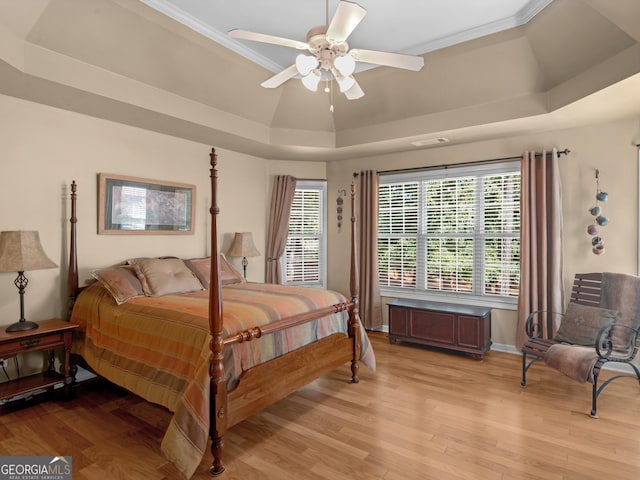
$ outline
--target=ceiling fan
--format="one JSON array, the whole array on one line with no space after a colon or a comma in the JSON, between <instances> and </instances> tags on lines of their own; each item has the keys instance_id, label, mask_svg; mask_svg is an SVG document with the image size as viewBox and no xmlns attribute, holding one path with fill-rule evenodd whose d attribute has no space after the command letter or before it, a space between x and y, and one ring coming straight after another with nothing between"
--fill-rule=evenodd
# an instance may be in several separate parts
<instances>
[{"instance_id":1,"label":"ceiling fan","mask_svg":"<svg viewBox=\"0 0 640 480\"><path fill-rule=\"evenodd\" d=\"M312 55L298 54L295 63L265 81L260 85L266 88L275 88L297 75L301 75L303 85L311 91L316 91L321 79L329 80L335 79L341 92L350 100L361 98L365 94L353 76L357 61L415 71L419 71L424 66L424 59L418 56L359 49L350 49L346 41L367 13L360 5L349 1L340 1L330 24L328 18L328 0L327 1L326 25L312 28L307 34L306 42L237 29L231 30L228 35L235 39L242 39L284 46L301 50L307 50Z\"/></svg>"}]
</instances>

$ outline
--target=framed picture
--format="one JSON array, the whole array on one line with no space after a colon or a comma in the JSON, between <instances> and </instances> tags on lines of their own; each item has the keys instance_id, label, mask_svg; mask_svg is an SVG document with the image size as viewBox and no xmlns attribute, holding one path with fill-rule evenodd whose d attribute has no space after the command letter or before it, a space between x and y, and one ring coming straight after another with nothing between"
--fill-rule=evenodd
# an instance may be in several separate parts
<instances>
[{"instance_id":1,"label":"framed picture","mask_svg":"<svg viewBox=\"0 0 640 480\"><path fill-rule=\"evenodd\" d=\"M101 173L99 179L98 234L193 234L195 215L195 185L152 180L140 178Z\"/></svg>"}]
</instances>

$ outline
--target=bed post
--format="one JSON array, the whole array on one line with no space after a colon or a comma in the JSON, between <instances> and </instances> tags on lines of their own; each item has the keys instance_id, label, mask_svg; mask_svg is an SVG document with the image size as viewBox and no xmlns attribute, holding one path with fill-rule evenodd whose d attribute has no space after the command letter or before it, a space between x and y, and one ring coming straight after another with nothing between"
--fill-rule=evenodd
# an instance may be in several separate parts
<instances>
[{"instance_id":1,"label":"bed post","mask_svg":"<svg viewBox=\"0 0 640 480\"><path fill-rule=\"evenodd\" d=\"M79 285L77 259L77 235L76 226L77 222L76 211L76 183L74 179L71 184L71 205L70 228L70 251L68 272L67 287L68 300L67 309L67 318L70 318L75 301L78 294Z\"/></svg>"},{"instance_id":2,"label":"bed post","mask_svg":"<svg viewBox=\"0 0 640 480\"><path fill-rule=\"evenodd\" d=\"M211 450L213 457L213 463L209 471L211 475L220 475L225 469L222 460L224 442L223 437L226 432L227 418L227 395L223 361L224 357L222 301L221 279L219 273L219 257L217 241L217 217L219 210L217 203L217 155L213 147L210 154L211 170L210 168L212 203L210 208L211 220L211 264L209 302L209 324L211 335L210 348L212 352L212 360L210 368L210 436L212 441Z\"/></svg>"},{"instance_id":3,"label":"bed post","mask_svg":"<svg viewBox=\"0 0 640 480\"><path fill-rule=\"evenodd\" d=\"M360 326L359 307L359 276L358 261L356 243L356 234L355 197L355 182L351 181L351 258L350 281L350 290L352 307L349 311L349 335L353 341L353 355L351 363L352 383L359 383L358 372L359 368L358 361L360 357L360 334L359 330Z\"/></svg>"}]
</instances>

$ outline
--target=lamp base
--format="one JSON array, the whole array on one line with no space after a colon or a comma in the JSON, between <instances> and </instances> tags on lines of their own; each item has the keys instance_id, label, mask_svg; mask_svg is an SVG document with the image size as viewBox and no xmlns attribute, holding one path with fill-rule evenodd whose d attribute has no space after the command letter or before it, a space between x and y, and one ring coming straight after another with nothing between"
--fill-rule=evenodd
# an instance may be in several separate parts
<instances>
[{"instance_id":1,"label":"lamp base","mask_svg":"<svg viewBox=\"0 0 640 480\"><path fill-rule=\"evenodd\" d=\"M30 321L23 320L15 323L6 328L5 332L15 332L26 331L38 328L38 324Z\"/></svg>"}]
</instances>

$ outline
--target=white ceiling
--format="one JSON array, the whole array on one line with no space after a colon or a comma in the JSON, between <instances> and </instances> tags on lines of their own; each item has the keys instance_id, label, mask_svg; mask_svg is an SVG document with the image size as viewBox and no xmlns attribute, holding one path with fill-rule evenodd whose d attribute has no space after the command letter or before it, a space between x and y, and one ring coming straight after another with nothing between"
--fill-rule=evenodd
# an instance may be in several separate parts
<instances>
[{"instance_id":1,"label":"white ceiling","mask_svg":"<svg viewBox=\"0 0 640 480\"><path fill-rule=\"evenodd\" d=\"M359 0L358 4L367 10L367 14L348 40L350 47L418 55L493 33L512 28L526 23L548 5L552 0L397 0L390 1ZM326 24L327 4L325 0L244 0L222 1L200 0L140 0L140 1L273 72L277 72L293 64L298 52L289 48L248 41L233 40L227 35L228 31L237 28L306 42L306 33L313 27ZM339 0L328 0L328 16L330 22ZM371 67L360 63L358 72Z\"/></svg>"}]
</instances>

